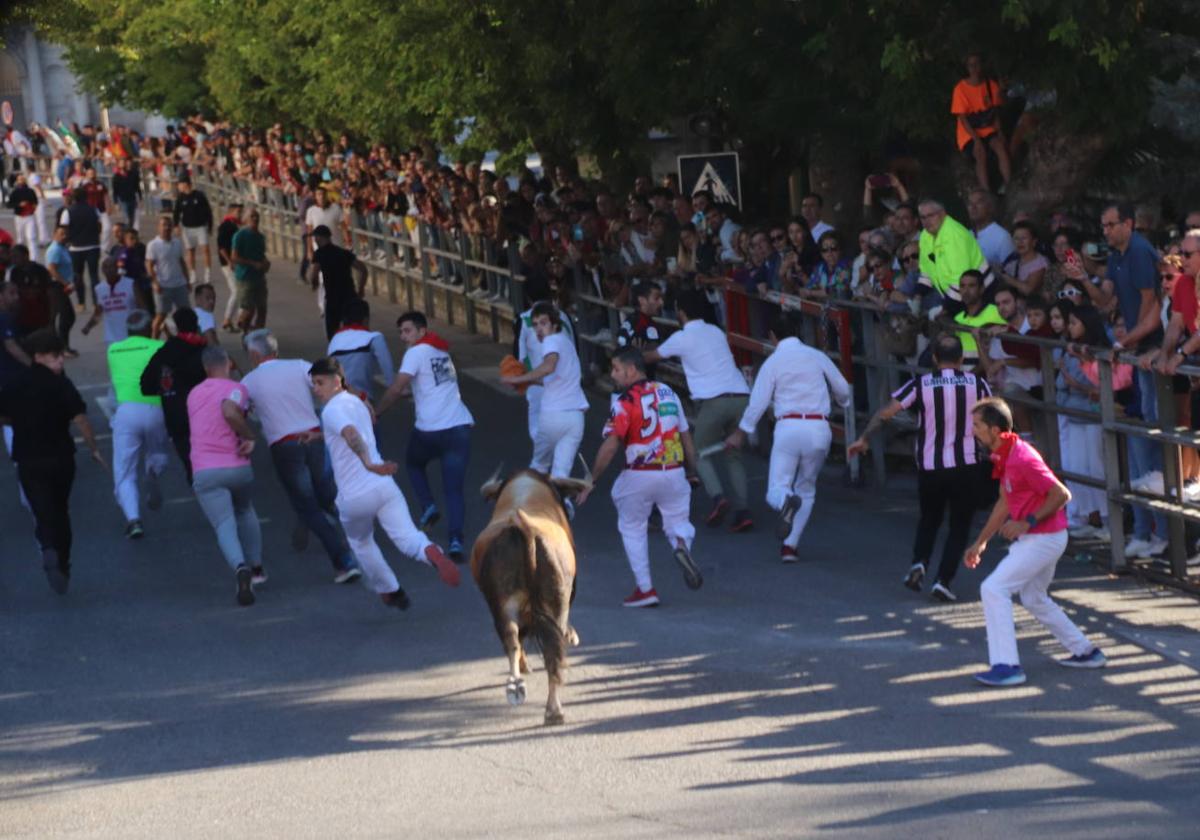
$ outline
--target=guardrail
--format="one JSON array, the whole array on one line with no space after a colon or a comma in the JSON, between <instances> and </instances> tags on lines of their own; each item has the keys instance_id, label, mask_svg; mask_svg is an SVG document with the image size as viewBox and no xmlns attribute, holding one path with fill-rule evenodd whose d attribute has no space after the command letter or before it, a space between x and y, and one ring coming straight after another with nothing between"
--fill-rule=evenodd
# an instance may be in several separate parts
<instances>
[{"instance_id":1,"label":"guardrail","mask_svg":"<svg viewBox=\"0 0 1200 840\"><path fill-rule=\"evenodd\" d=\"M1183 494L1180 451L1200 448L1200 435L1176 425L1176 406L1169 379L1154 375L1159 420L1154 426L1125 416L1112 393L1113 363L1138 363L1135 356L1098 352L1101 400L1098 412L1057 405L1053 351L1066 347L1062 342L1005 333L1005 340L1038 346L1044 396L1005 394L1006 398L1029 411L1039 431L1036 441L1056 473L1068 481L1101 489L1107 498L1111 544L1104 566L1113 573L1128 572L1200 593L1200 568L1188 563L1189 546L1200 522L1200 504L1189 503ZM368 266L370 291L476 333L486 333L496 342L511 343L515 315L526 307L525 283L515 245L502 245L455 230L441 230L421 222L393 232L377 218L356 215L348 238ZM773 350L761 337L765 308L782 307L802 314L805 341L829 353L854 387L856 411L869 415L885 404L904 379L924 371L909 360L896 358L884 350L880 308L857 300L818 303L801 297L771 293L764 297L735 287L725 291L728 341L746 369ZM305 230L294 195L215 172L193 169L193 180L219 206L236 199L259 210L270 253L294 262L305 262ZM595 361L614 348L621 321L632 310L607 301L578 264L573 279L581 355ZM1097 478L1064 470L1057 431L1059 415L1101 426L1105 476ZM1124 509L1133 504L1168 517L1166 560L1135 560L1125 557ZM1131 439L1149 440L1163 449L1164 493L1154 495L1131 487L1127 453ZM871 448L871 473L877 486L887 483L888 436L903 439L908 429L879 431ZM171 171L161 176L143 172L146 201L169 197L174 184ZM854 440L858 417L853 409L834 421L835 432L845 445ZM863 476L857 458L846 457L850 479L858 484ZM1200 365L1190 360L1178 373L1200 377ZM665 365L667 376L682 382L679 366ZM665 328L679 327L672 318L657 319Z\"/></svg>"}]
</instances>

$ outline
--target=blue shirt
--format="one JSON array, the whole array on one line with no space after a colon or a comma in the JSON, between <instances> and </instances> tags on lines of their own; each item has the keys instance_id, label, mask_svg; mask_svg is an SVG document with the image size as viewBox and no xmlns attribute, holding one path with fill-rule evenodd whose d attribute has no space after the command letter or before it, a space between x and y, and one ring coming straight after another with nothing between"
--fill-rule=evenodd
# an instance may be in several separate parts
<instances>
[{"instance_id":1,"label":"blue shirt","mask_svg":"<svg viewBox=\"0 0 1200 840\"><path fill-rule=\"evenodd\" d=\"M0 312L0 389L10 384L28 370L25 366L11 355L4 344L10 339L17 339L18 335L16 320L10 312Z\"/></svg>"},{"instance_id":2,"label":"blue shirt","mask_svg":"<svg viewBox=\"0 0 1200 840\"><path fill-rule=\"evenodd\" d=\"M1124 252L1110 251L1107 262L1107 278L1113 282L1119 309L1127 330L1133 330L1138 322L1141 309L1142 292L1147 289L1155 291L1156 298L1160 296L1161 280L1158 269L1159 255L1153 246L1139 233L1133 232ZM1146 349L1160 345L1163 335L1160 327L1142 340L1139 349Z\"/></svg>"},{"instance_id":3,"label":"blue shirt","mask_svg":"<svg viewBox=\"0 0 1200 840\"><path fill-rule=\"evenodd\" d=\"M74 282L73 265L69 251L65 245L53 241L48 247L46 253L46 263L55 267L60 277L67 282Z\"/></svg>"}]
</instances>

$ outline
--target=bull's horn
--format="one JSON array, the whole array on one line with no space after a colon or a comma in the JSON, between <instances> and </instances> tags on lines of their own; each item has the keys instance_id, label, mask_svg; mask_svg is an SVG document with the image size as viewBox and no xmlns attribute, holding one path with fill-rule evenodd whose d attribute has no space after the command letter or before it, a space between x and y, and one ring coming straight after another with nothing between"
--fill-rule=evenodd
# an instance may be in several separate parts
<instances>
[{"instance_id":1,"label":"bull's horn","mask_svg":"<svg viewBox=\"0 0 1200 840\"><path fill-rule=\"evenodd\" d=\"M496 469L490 478L481 486L480 490L481 494L485 500L493 500L498 494L502 484L500 477L504 466L503 461Z\"/></svg>"},{"instance_id":2,"label":"bull's horn","mask_svg":"<svg viewBox=\"0 0 1200 840\"><path fill-rule=\"evenodd\" d=\"M593 476L585 459L581 453L577 453L580 462L584 473L584 479L589 487L590 486L594 485L594 481Z\"/></svg>"}]
</instances>

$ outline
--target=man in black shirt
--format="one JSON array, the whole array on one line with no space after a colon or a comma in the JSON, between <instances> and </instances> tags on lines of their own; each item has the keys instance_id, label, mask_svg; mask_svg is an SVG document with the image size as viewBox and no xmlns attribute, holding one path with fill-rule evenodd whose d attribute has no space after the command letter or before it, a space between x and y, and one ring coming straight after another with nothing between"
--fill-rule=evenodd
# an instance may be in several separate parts
<instances>
[{"instance_id":1,"label":"man in black shirt","mask_svg":"<svg viewBox=\"0 0 1200 840\"><path fill-rule=\"evenodd\" d=\"M35 520L35 531L41 550L43 567L51 588L59 594L65 594L69 584L72 537L69 513L69 498L75 473L75 447L70 427L73 423L83 438L95 462L107 469L86 414L86 405L74 385L63 373L65 346L53 332L44 330L29 337L27 344L33 363L26 374L15 383L0 389L0 421L13 427L12 459L17 463L18 479Z\"/></svg>"},{"instance_id":2,"label":"man in black shirt","mask_svg":"<svg viewBox=\"0 0 1200 840\"><path fill-rule=\"evenodd\" d=\"M187 399L192 389L207 377L200 357L207 344L206 338L200 333L198 319L193 309L184 307L176 310L173 316L177 331L150 359L141 377L140 384L144 396L161 396L165 425L184 467L188 483L192 483L192 470L190 456L190 427L187 408Z\"/></svg>"},{"instance_id":3,"label":"man in black shirt","mask_svg":"<svg viewBox=\"0 0 1200 840\"><path fill-rule=\"evenodd\" d=\"M186 251L189 273L196 277L196 249L202 248L204 257L205 273L205 282L211 282L211 252L208 246L208 239L213 227L213 212L206 196L202 191L194 189L189 178L183 176L178 183L179 194L174 204L173 213L174 224L182 229L182 241Z\"/></svg>"},{"instance_id":4,"label":"man in black shirt","mask_svg":"<svg viewBox=\"0 0 1200 840\"><path fill-rule=\"evenodd\" d=\"M44 266L31 260L29 250L23 245L15 245L12 250L12 264L7 277L15 287L20 301L17 311L13 314L19 334L24 336L53 325L54 314L61 304L65 304L66 310L74 314L69 300Z\"/></svg>"},{"instance_id":5,"label":"man in black shirt","mask_svg":"<svg viewBox=\"0 0 1200 840\"><path fill-rule=\"evenodd\" d=\"M112 194L114 199L123 210L127 224L131 226L135 226L137 205L141 194L140 176L137 170L128 159L119 159L117 163L117 168L112 177Z\"/></svg>"},{"instance_id":6,"label":"man in black shirt","mask_svg":"<svg viewBox=\"0 0 1200 840\"><path fill-rule=\"evenodd\" d=\"M6 205L13 210L17 236L17 242L36 249L38 237L37 231L38 195L32 188L27 185L26 176L20 172L16 177L14 186L7 198Z\"/></svg>"},{"instance_id":7,"label":"man in black shirt","mask_svg":"<svg viewBox=\"0 0 1200 840\"><path fill-rule=\"evenodd\" d=\"M315 246L312 263L308 270L308 280L315 291L322 282L324 290L324 310L327 338L331 338L342 324L342 307L349 300L362 297L366 285L367 267L351 250L333 244L331 231L326 225L317 225L312 234Z\"/></svg>"},{"instance_id":8,"label":"man in black shirt","mask_svg":"<svg viewBox=\"0 0 1200 840\"><path fill-rule=\"evenodd\" d=\"M222 328L228 331L235 331L233 316L237 308L238 288L231 257L233 237L241 227L243 206L241 202L235 201L230 205L227 213L217 228L217 250L219 263L227 284L229 296L225 307Z\"/></svg>"}]
</instances>

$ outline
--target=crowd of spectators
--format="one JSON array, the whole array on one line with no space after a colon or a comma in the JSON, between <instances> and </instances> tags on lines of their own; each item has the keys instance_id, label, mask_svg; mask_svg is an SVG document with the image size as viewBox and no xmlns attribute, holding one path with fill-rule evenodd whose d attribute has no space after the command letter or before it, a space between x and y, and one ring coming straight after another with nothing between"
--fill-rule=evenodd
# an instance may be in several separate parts
<instances>
[{"instance_id":1,"label":"crowd of spectators","mask_svg":"<svg viewBox=\"0 0 1200 840\"><path fill-rule=\"evenodd\" d=\"M931 337L940 329L959 332L970 362L1002 393L1046 396L1039 348L1013 339L1018 334L1067 342L1054 349L1056 401L1063 406L1095 409L1100 395L1090 347L1136 350L1142 361L1119 397L1129 415L1152 421L1157 417L1152 371L1172 377L1184 425L1200 414L1192 409L1193 383L1174 374L1185 355L1199 348L1195 285L1200 269L1200 212L1190 214L1171 230L1152 223L1153 216L1117 202L1096 219L1004 217L999 197L980 186L964 197L965 219L955 219L939 199L912 200L899 173L872 174L864 183L863 224L847 229L826 218L821 195L807 194L797 216L752 223L708 192L682 193L674 177L634 179L628 190L617 191L563 163L506 177L477 162L446 162L429 148L395 149L350 138L291 132L280 125L255 131L195 118L170 129L163 138L141 138L135 132L78 130L83 156L108 175L142 170L156 187L146 197L123 190L111 212L130 215L137 201L173 200L176 181L191 169L233 177L247 190L285 196L299 220L326 224L365 260L391 259L401 252L388 238L415 241L421 224L426 245L457 251L524 275L525 304L552 297L574 315L582 333L613 345L646 339L650 325L661 340L676 296L689 288L706 292L713 321L725 326L730 292L778 303L780 294L825 303L854 301L877 322L892 355L918 365ZM1102 477L1098 427L1082 418L1060 417L1057 430L1041 429L1028 412L1017 413L1026 434L1059 434L1064 470ZM466 270L457 262L429 257L432 276L475 296L509 300L511 289L487 272ZM1102 496L1080 485L1071 514L1076 532L1103 536L1107 512ZM1138 508L1131 554L1158 553L1165 546L1166 522ZM1161 451L1132 444L1134 474L1145 487L1162 489ZM606 320L587 315L588 299L634 311L620 332L606 334ZM85 178L88 170L59 146L44 149L59 179ZM1184 459L1187 498L1200 497L1200 461L1189 451ZM966 139L987 133L963 120Z\"/></svg>"}]
</instances>

